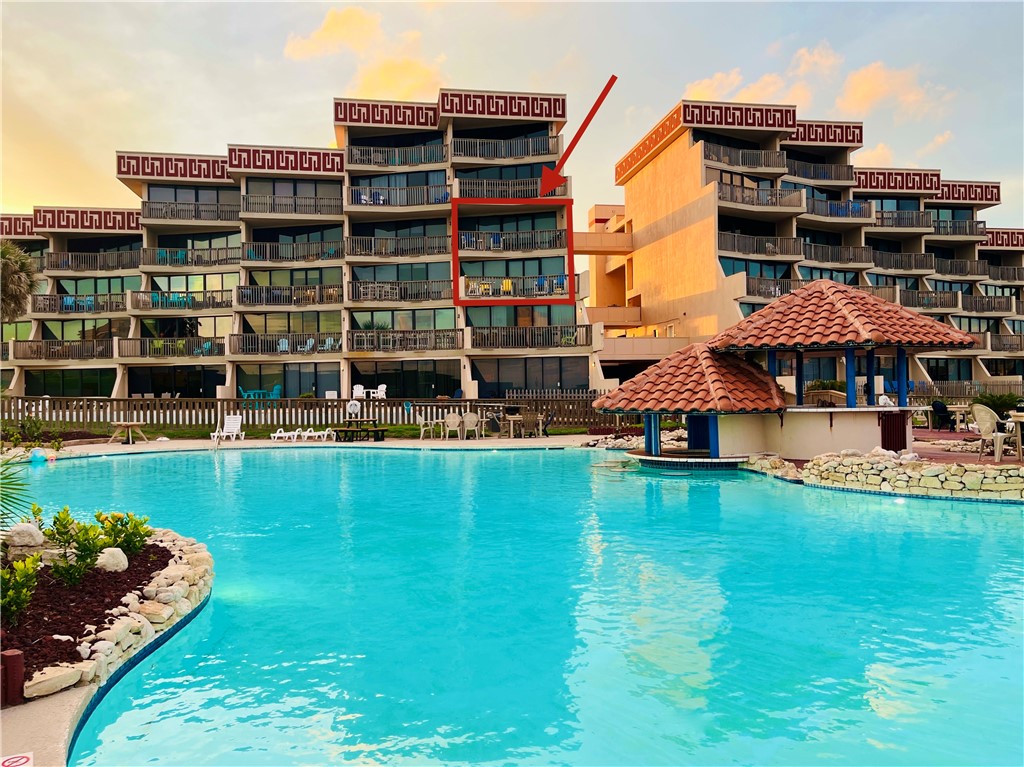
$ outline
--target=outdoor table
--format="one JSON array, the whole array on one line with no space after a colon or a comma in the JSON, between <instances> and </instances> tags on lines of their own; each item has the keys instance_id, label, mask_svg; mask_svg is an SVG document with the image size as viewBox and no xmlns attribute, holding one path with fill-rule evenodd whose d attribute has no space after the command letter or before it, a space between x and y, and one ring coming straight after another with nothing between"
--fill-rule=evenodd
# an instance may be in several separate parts
<instances>
[{"instance_id":1,"label":"outdoor table","mask_svg":"<svg viewBox=\"0 0 1024 767\"><path fill-rule=\"evenodd\" d=\"M961 423L966 427L966 417L970 409L970 405L947 405L949 411L954 417L956 431L961 431Z\"/></svg>"},{"instance_id":2,"label":"outdoor table","mask_svg":"<svg viewBox=\"0 0 1024 767\"><path fill-rule=\"evenodd\" d=\"M149 441L142 431L141 427L145 425L145 422L139 422L133 421L123 422L112 422L111 425L116 428L107 444L113 442L117 437L127 435L127 444L134 444L132 438L132 431L136 432L141 439L145 442Z\"/></svg>"},{"instance_id":3,"label":"outdoor table","mask_svg":"<svg viewBox=\"0 0 1024 767\"><path fill-rule=\"evenodd\" d=\"M514 438L517 424L520 432L520 437L522 437L522 428L523 416L519 415L509 415L505 416L509 423L509 432L510 438Z\"/></svg>"}]
</instances>

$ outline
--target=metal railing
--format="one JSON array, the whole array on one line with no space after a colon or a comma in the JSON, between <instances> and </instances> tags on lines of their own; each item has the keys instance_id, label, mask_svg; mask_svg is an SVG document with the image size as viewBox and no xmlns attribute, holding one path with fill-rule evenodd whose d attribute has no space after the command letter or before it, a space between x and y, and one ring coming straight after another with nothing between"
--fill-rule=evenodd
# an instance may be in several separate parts
<instances>
[{"instance_id":1,"label":"metal railing","mask_svg":"<svg viewBox=\"0 0 1024 767\"><path fill-rule=\"evenodd\" d=\"M773 168L783 170L787 167L786 155L785 151L741 149L711 143L704 141L704 159L735 167Z\"/></svg>"},{"instance_id":2,"label":"metal railing","mask_svg":"<svg viewBox=\"0 0 1024 767\"><path fill-rule=\"evenodd\" d=\"M346 256L403 257L446 254L451 252L451 235L427 235L422 236L388 237L351 236L345 238L344 248Z\"/></svg>"},{"instance_id":3,"label":"metal railing","mask_svg":"<svg viewBox=\"0 0 1024 767\"><path fill-rule=\"evenodd\" d=\"M915 382L914 389L916 393L924 391L930 399L937 395L949 400L963 399L965 404L969 403L971 399L983 393L998 394L1015 394L1019 396L1024 396L1024 383L1017 381L938 381L922 382Z\"/></svg>"},{"instance_id":4,"label":"metal railing","mask_svg":"<svg viewBox=\"0 0 1024 767\"><path fill-rule=\"evenodd\" d=\"M875 265L880 268L902 271L918 271L933 272L935 268L935 256L930 253L894 253L878 251L872 251L872 258Z\"/></svg>"},{"instance_id":5,"label":"metal railing","mask_svg":"<svg viewBox=\"0 0 1024 767\"><path fill-rule=\"evenodd\" d=\"M802 256L804 252L804 242L801 238L789 237L769 237L753 236L724 232L718 232L718 247L720 251L750 255L775 256L779 255L792 256Z\"/></svg>"},{"instance_id":6,"label":"metal railing","mask_svg":"<svg viewBox=\"0 0 1024 767\"><path fill-rule=\"evenodd\" d=\"M386 352L444 350L454 350L463 348L463 332L456 329L426 329L424 330L349 330L347 336L347 350L351 352L373 351Z\"/></svg>"},{"instance_id":7,"label":"metal railing","mask_svg":"<svg viewBox=\"0 0 1024 767\"><path fill-rule=\"evenodd\" d=\"M148 248L142 248L141 264L148 266L187 267L213 267L225 265L235 265L239 263L242 249L238 246L205 249L193 249L166 247Z\"/></svg>"},{"instance_id":8,"label":"metal railing","mask_svg":"<svg viewBox=\"0 0 1024 767\"><path fill-rule=\"evenodd\" d=\"M435 184L434 185L411 187L349 187L347 197L349 204L360 207L367 206L387 206L391 207L422 206L448 203L451 199L451 184Z\"/></svg>"},{"instance_id":9,"label":"metal railing","mask_svg":"<svg viewBox=\"0 0 1024 767\"><path fill-rule=\"evenodd\" d=\"M210 290L208 291L133 291L129 292L130 306L133 310L199 310L229 308L233 307L233 290Z\"/></svg>"},{"instance_id":10,"label":"metal railing","mask_svg":"<svg viewBox=\"0 0 1024 767\"><path fill-rule=\"evenodd\" d=\"M989 278L996 281L1019 282L1024 282L1024 266L998 266L990 265L989 270Z\"/></svg>"},{"instance_id":11,"label":"metal railing","mask_svg":"<svg viewBox=\"0 0 1024 767\"><path fill-rule=\"evenodd\" d=\"M979 260L935 258L935 272L939 274L957 276L972 276L989 277L989 267L988 262Z\"/></svg>"},{"instance_id":12,"label":"metal railing","mask_svg":"<svg viewBox=\"0 0 1024 767\"><path fill-rule=\"evenodd\" d=\"M931 211L878 211L875 215L874 227L891 228L931 228L933 223Z\"/></svg>"},{"instance_id":13,"label":"metal railing","mask_svg":"<svg viewBox=\"0 0 1024 767\"><path fill-rule=\"evenodd\" d=\"M1018 334L990 334L990 347L992 351L1013 352L1024 352L1024 335Z\"/></svg>"},{"instance_id":14,"label":"metal railing","mask_svg":"<svg viewBox=\"0 0 1024 767\"><path fill-rule=\"evenodd\" d=\"M552 230L537 230L506 232L494 232L460 231L458 237L459 251L523 251L564 249L567 245L567 234L565 229L554 229Z\"/></svg>"},{"instance_id":15,"label":"metal railing","mask_svg":"<svg viewBox=\"0 0 1024 767\"><path fill-rule=\"evenodd\" d=\"M568 347L588 347L592 345L592 325L568 325L566 326L538 326L518 327L492 326L471 328L471 348L488 349L506 349Z\"/></svg>"},{"instance_id":16,"label":"metal railing","mask_svg":"<svg viewBox=\"0 0 1024 767\"><path fill-rule=\"evenodd\" d=\"M962 307L964 311L981 312L1013 313L1014 309L1015 301L1013 296L1002 296L968 295L966 294L962 296Z\"/></svg>"},{"instance_id":17,"label":"metal railing","mask_svg":"<svg viewBox=\"0 0 1024 767\"><path fill-rule=\"evenodd\" d=\"M462 297L486 300L492 298L515 298L560 295L567 295L568 275L561 274L521 277L496 277L492 278L463 276Z\"/></svg>"},{"instance_id":18,"label":"metal railing","mask_svg":"<svg viewBox=\"0 0 1024 767\"><path fill-rule=\"evenodd\" d=\"M77 252L52 252L45 254L45 269L55 271L111 271L127 269L138 269L141 259L141 250L130 250L101 253Z\"/></svg>"},{"instance_id":19,"label":"metal railing","mask_svg":"<svg viewBox=\"0 0 1024 767\"><path fill-rule=\"evenodd\" d=\"M342 303L344 299L343 285L266 286L239 286L235 288L236 293L235 300L238 306L297 306Z\"/></svg>"},{"instance_id":20,"label":"metal railing","mask_svg":"<svg viewBox=\"0 0 1024 767\"><path fill-rule=\"evenodd\" d=\"M94 339L92 340L37 340L23 341L17 340L13 342L13 358L19 360L76 360L105 359L113 357L113 339Z\"/></svg>"},{"instance_id":21,"label":"metal railing","mask_svg":"<svg viewBox=\"0 0 1024 767\"><path fill-rule=\"evenodd\" d=\"M853 165L811 163L787 158L786 165L789 175L805 179L823 181L855 181L855 174Z\"/></svg>"},{"instance_id":22,"label":"metal railing","mask_svg":"<svg viewBox=\"0 0 1024 767\"><path fill-rule=\"evenodd\" d=\"M240 205L237 203L181 202L165 202L143 201L141 205L141 217L145 219L178 220L192 221L196 220L223 221L239 221Z\"/></svg>"},{"instance_id":23,"label":"metal railing","mask_svg":"<svg viewBox=\"0 0 1024 767\"><path fill-rule=\"evenodd\" d=\"M899 303L904 307L920 309L954 310L960 308L960 298L962 294L957 291L924 291L901 289L899 293Z\"/></svg>"},{"instance_id":24,"label":"metal railing","mask_svg":"<svg viewBox=\"0 0 1024 767\"><path fill-rule=\"evenodd\" d=\"M962 220L936 220L934 223L934 234L941 236L953 236L986 237L986 223L982 221Z\"/></svg>"},{"instance_id":25,"label":"metal railing","mask_svg":"<svg viewBox=\"0 0 1024 767\"><path fill-rule=\"evenodd\" d=\"M267 262L271 263L284 262L330 260L343 258L343 243L339 241L326 241L322 242L288 243L264 242L244 242L241 247L241 263L256 262Z\"/></svg>"},{"instance_id":26,"label":"metal railing","mask_svg":"<svg viewBox=\"0 0 1024 767\"><path fill-rule=\"evenodd\" d=\"M773 299L792 292L815 281L813 280L777 279L753 277L747 276L746 296ZM853 288L890 301L896 301L897 291L896 286L876 286L848 285Z\"/></svg>"},{"instance_id":27,"label":"metal railing","mask_svg":"<svg viewBox=\"0 0 1024 767\"><path fill-rule=\"evenodd\" d=\"M110 294L47 295L35 294L31 295L31 311L38 313L79 314L83 313L87 314L125 312L126 308L125 293L120 293Z\"/></svg>"},{"instance_id":28,"label":"metal railing","mask_svg":"<svg viewBox=\"0 0 1024 767\"><path fill-rule=\"evenodd\" d=\"M718 200L760 207L787 207L798 208L804 205L804 190L777 189L769 188L762 189L726 184L718 182Z\"/></svg>"},{"instance_id":29,"label":"metal railing","mask_svg":"<svg viewBox=\"0 0 1024 767\"><path fill-rule=\"evenodd\" d=\"M233 355L250 355L271 356L301 354L330 353L340 354L342 350L342 331L334 332L259 334L233 334L228 336L228 352Z\"/></svg>"},{"instance_id":30,"label":"metal railing","mask_svg":"<svg viewBox=\"0 0 1024 767\"><path fill-rule=\"evenodd\" d=\"M414 166L428 164L446 163L448 159L448 146L444 144L429 144L407 147L381 147L352 145L346 148L346 165L385 166Z\"/></svg>"},{"instance_id":31,"label":"metal railing","mask_svg":"<svg viewBox=\"0 0 1024 767\"><path fill-rule=\"evenodd\" d=\"M342 216L343 212L343 201L341 197L292 196L247 194L242 196L242 211L248 213Z\"/></svg>"},{"instance_id":32,"label":"metal railing","mask_svg":"<svg viewBox=\"0 0 1024 767\"><path fill-rule=\"evenodd\" d=\"M473 198L536 198L540 196L540 178L518 179L484 179L462 178L458 180L460 197ZM544 196L549 197L567 196L568 192L568 182L560 185Z\"/></svg>"},{"instance_id":33,"label":"metal railing","mask_svg":"<svg viewBox=\"0 0 1024 767\"><path fill-rule=\"evenodd\" d=\"M225 342L219 338L187 337L179 338L117 338L118 357L139 357L152 358L221 356L225 355Z\"/></svg>"},{"instance_id":34,"label":"metal railing","mask_svg":"<svg viewBox=\"0 0 1024 767\"><path fill-rule=\"evenodd\" d=\"M866 246L841 246L806 243L804 247L804 258L809 261L832 264L858 264L869 265L873 264L871 248Z\"/></svg>"},{"instance_id":35,"label":"metal railing","mask_svg":"<svg viewBox=\"0 0 1024 767\"><path fill-rule=\"evenodd\" d=\"M542 136L504 140L465 138L452 138L452 158L507 159L554 155L559 153L559 136Z\"/></svg>"},{"instance_id":36,"label":"metal railing","mask_svg":"<svg viewBox=\"0 0 1024 767\"><path fill-rule=\"evenodd\" d=\"M349 281L349 298L353 301L392 302L450 300L452 296L452 281L448 279L437 279L433 280L403 281Z\"/></svg>"},{"instance_id":37,"label":"metal railing","mask_svg":"<svg viewBox=\"0 0 1024 767\"><path fill-rule=\"evenodd\" d=\"M851 200L834 200L808 199L806 203L806 210L807 214L833 218L844 218L871 219L874 204L870 202Z\"/></svg>"}]
</instances>

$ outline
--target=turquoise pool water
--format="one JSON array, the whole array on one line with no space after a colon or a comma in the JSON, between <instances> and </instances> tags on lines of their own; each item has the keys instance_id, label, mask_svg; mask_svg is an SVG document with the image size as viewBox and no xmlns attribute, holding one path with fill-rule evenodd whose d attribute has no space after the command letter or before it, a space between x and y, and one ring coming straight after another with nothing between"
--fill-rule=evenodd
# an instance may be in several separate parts
<instances>
[{"instance_id":1,"label":"turquoise pool water","mask_svg":"<svg viewBox=\"0 0 1024 767\"><path fill-rule=\"evenodd\" d=\"M674 764L1022 764L1022 510L1012 506L907 500L805 489L749 474L675 476L624 474L596 464L609 456L587 451L498 453L299 449L128 457L62 462L32 469L36 494L49 507L135 511L208 543L217 563L213 599L193 622L113 687L85 725L70 761L75 765L267 765L371 763L639 765Z\"/></svg>"}]
</instances>

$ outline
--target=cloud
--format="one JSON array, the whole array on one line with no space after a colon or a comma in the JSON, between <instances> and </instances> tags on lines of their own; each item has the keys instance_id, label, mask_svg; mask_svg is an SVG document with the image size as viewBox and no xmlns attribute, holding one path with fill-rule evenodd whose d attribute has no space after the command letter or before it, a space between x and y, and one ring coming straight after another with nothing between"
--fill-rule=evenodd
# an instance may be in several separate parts
<instances>
[{"instance_id":1,"label":"cloud","mask_svg":"<svg viewBox=\"0 0 1024 767\"><path fill-rule=\"evenodd\" d=\"M307 37L290 34L284 50L285 57L300 60L334 55L348 49L360 54L378 44L383 36L381 29L381 16L367 11L357 6L349 6L342 9L329 9L320 26Z\"/></svg>"},{"instance_id":2,"label":"cloud","mask_svg":"<svg viewBox=\"0 0 1024 767\"><path fill-rule=\"evenodd\" d=\"M778 55L781 53L784 43L784 39L779 39L768 45L765 51L766 55L773 57Z\"/></svg>"},{"instance_id":3,"label":"cloud","mask_svg":"<svg viewBox=\"0 0 1024 767\"><path fill-rule=\"evenodd\" d=\"M836 74L844 61L843 56L832 49L828 42L824 40L812 49L805 47L798 50L792 58L788 73L792 76L802 78L810 76L817 76L823 78L829 78Z\"/></svg>"},{"instance_id":4,"label":"cloud","mask_svg":"<svg viewBox=\"0 0 1024 767\"><path fill-rule=\"evenodd\" d=\"M919 120L942 113L954 94L943 87L921 82L916 68L890 69L881 60L849 73L835 104L835 109L842 116L864 117L879 108L888 107L892 109L896 121Z\"/></svg>"},{"instance_id":5,"label":"cloud","mask_svg":"<svg viewBox=\"0 0 1024 767\"><path fill-rule=\"evenodd\" d=\"M953 138L953 134L951 130L947 130L942 133L936 135L923 147L916 152L917 156L920 157L933 153Z\"/></svg>"},{"instance_id":6,"label":"cloud","mask_svg":"<svg viewBox=\"0 0 1024 767\"><path fill-rule=\"evenodd\" d=\"M346 91L348 97L403 100L435 100L444 82L440 66L446 58L442 55L430 60L423 58L420 51L421 34L417 31L407 31L401 35L398 44L385 54L374 56L359 66Z\"/></svg>"},{"instance_id":7,"label":"cloud","mask_svg":"<svg viewBox=\"0 0 1024 767\"><path fill-rule=\"evenodd\" d=\"M743 80L740 68L735 68L728 72L719 72L708 78L688 83L684 88L683 99L719 101L727 99L728 94L740 86Z\"/></svg>"},{"instance_id":8,"label":"cloud","mask_svg":"<svg viewBox=\"0 0 1024 767\"><path fill-rule=\"evenodd\" d=\"M855 166L862 167L893 167L893 151L886 143L880 143L871 148L865 148L858 150L852 154L852 162Z\"/></svg>"}]
</instances>

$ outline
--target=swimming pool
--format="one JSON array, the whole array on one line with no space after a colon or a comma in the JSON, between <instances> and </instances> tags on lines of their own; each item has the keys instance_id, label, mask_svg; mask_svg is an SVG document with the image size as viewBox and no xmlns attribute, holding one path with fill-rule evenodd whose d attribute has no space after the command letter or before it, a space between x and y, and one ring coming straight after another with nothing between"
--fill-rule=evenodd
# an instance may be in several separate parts
<instances>
[{"instance_id":1,"label":"swimming pool","mask_svg":"<svg viewBox=\"0 0 1024 767\"><path fill-rule=\"evenodd\" d=\"M85 724L69 762L75 765L261 765L342 763L793 764L1020 764L1022 760L1022 520L1018 507L938 500L908 500L807 489L745 473L679 476L626 474L598 464L608 457L595 451L456 452L288 449L189 453L69 461L31 469L37 499L48 506L144 512L156 523L207 542L217 562L213 599L192 623L115 685Z\"/></svg>"}]
</instances>

